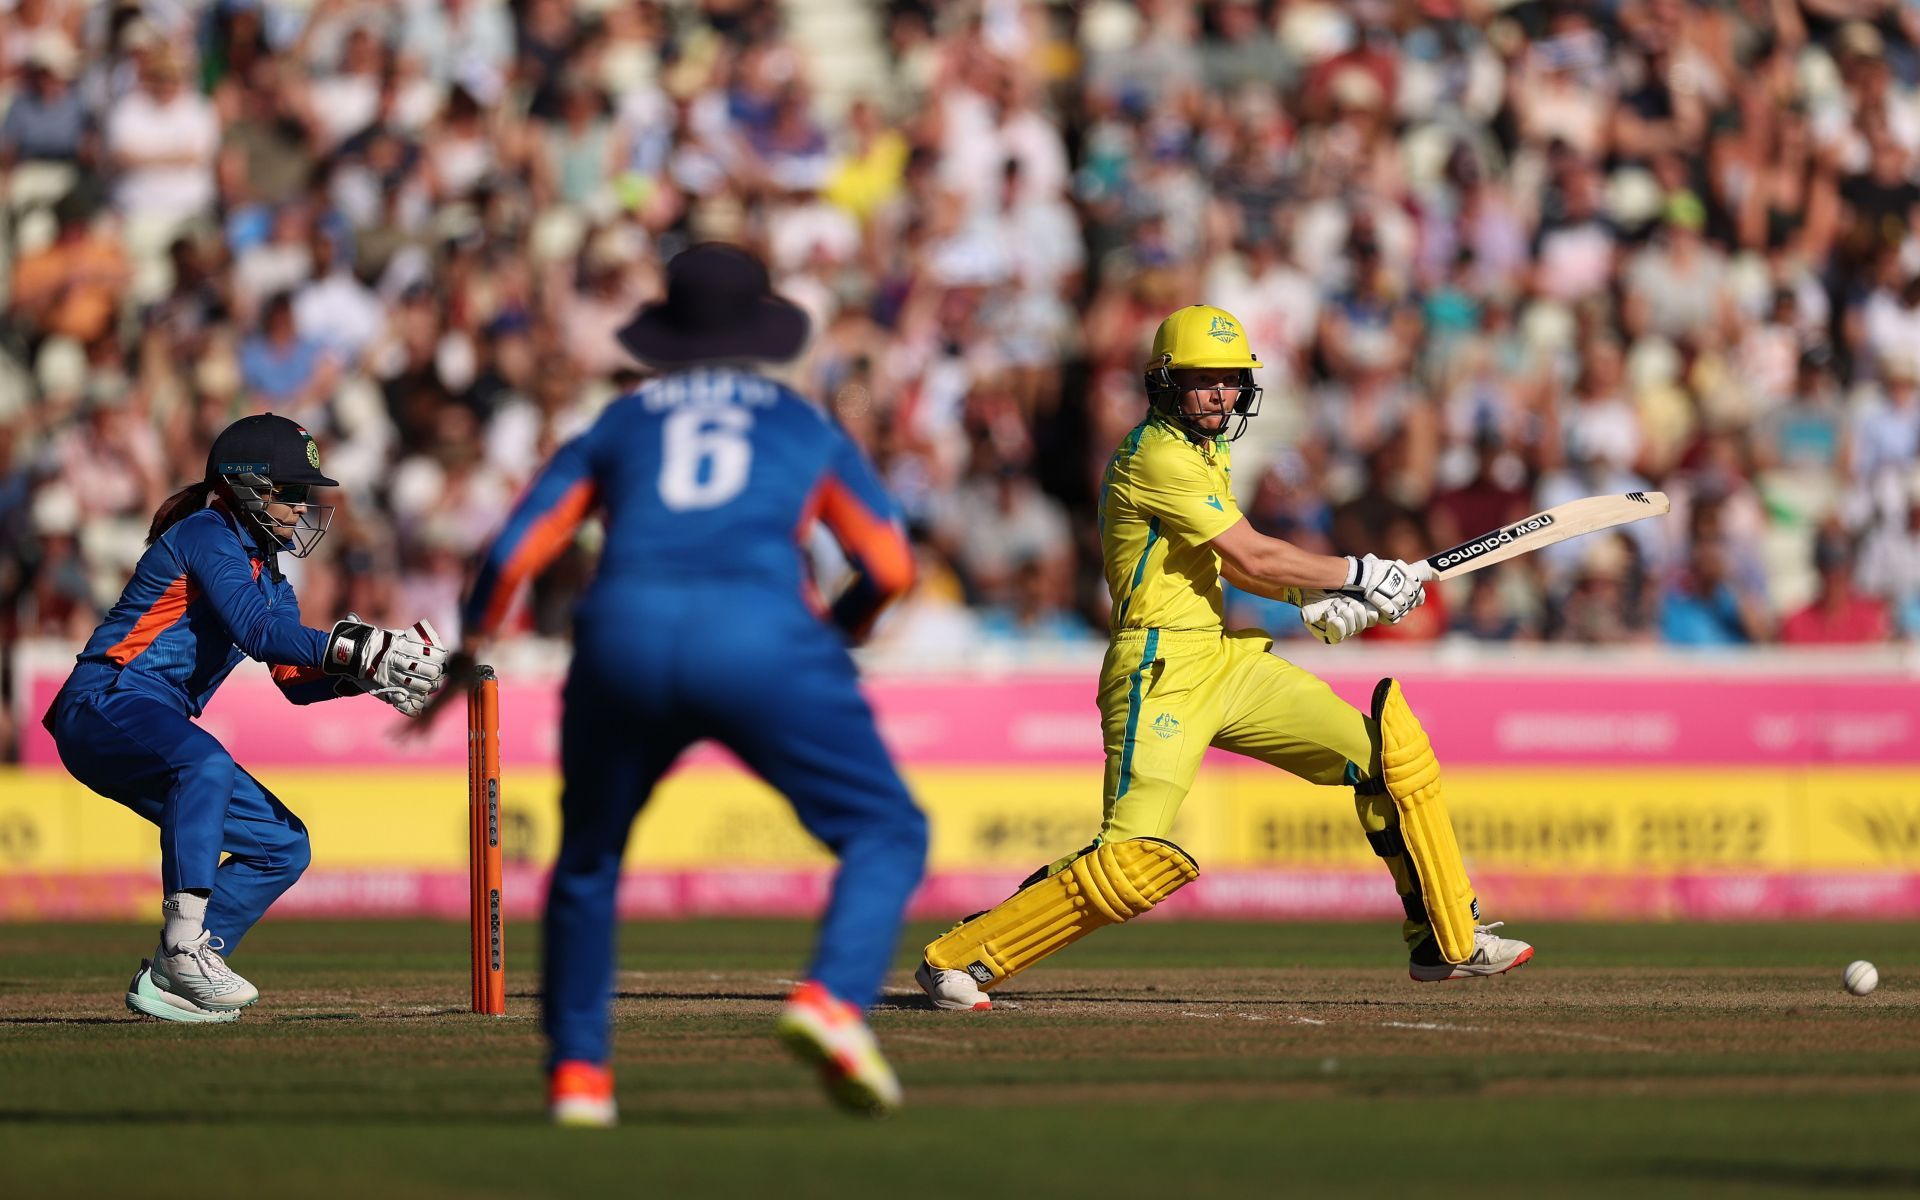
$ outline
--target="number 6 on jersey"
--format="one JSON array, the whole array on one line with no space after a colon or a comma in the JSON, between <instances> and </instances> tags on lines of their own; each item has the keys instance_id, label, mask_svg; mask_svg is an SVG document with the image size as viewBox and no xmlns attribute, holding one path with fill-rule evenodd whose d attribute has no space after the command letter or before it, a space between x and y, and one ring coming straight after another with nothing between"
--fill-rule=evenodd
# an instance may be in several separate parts
<instances>
[{"instance_id":1,"label":"number 6 on jersey","mask_svg":"<svg viewBox=\"0 0 1920 1200\"><path fill-rule=\"evenodd\" d=\"M662 463L658 483L660 497L669 510L686 511L709 509L725 504L743 490L747 482L752 460L752 447L749 437L754 417L746 408L730 407L684 408L673 412L662 422Z\"/></svg>"}]
</instances>

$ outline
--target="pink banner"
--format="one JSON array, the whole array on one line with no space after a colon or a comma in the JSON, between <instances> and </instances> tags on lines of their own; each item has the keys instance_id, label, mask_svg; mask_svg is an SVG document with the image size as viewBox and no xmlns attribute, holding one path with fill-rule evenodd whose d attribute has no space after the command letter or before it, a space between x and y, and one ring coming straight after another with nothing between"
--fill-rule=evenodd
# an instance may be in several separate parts
<instances>
[{"instance_id":1,"label":"pink banner","mask_svg":"<svg viewBox=\"0 0 1920 1200\"><path fill-rule=\"evenodd\" d=\"M1475 876L1481 895L1498 897L1498 917L1520 920L1686 919L1699 921L1797 919L1920 919L1920 875L1898 872L1800 874L1761 872L1595 875L1484 872ZM1212 870L1145 919L1376 920L1397 923L1401 906L1379 871ZM820 870L710 869L626 874L619 885L618 912L629 920L707 917L812 917L824 907L832 875ZM465 920L468 908L468 878L463 871L315 869L275 904L273 915L310 918L419 917ZM159 881L148 872L108 874L29 874L0 877L0 921L137 919L154 911ZM1015 888L1019 873L950 872L929 876L908 911L915 919L944 920L993 905ZM545 891L543 870L517 865L506 870L504 907L510 922L540 916Z\"/></svg>"},{"instance_id":2,"label":"pink banner","mask_svg":"<svg viewBox=\"0 0 1920 1200\"><path fill-rule=\"evenodd\" d=\"M1399 676L1433 740L1449 764L1523 766L1920 765L1920 683L1891 674L1862 679L1790 672L1721 674L1702 668L1670 674L1449 672L1423 666ZM868 688L887 740L901 762L911 765L1003 766L1099 763L1103 753L1091 674L872 680ZM377 702L350 699L304 710L288 707L262 672L242 672L223 687L201 721L247 766L458 764L465 761L465 728L459 711L449 713L421 740L401 740L408 723ZM507 764L552 764L558 759L558 681L516 682L502 681L502 759ZM26 678L31 720L22 731L27 764L57 763L51 738L37 722L62 680L43 672ZM1327 680L1348 701L1365 705L1373 676L1331 675Z\"/></svg>"}]
</instances>

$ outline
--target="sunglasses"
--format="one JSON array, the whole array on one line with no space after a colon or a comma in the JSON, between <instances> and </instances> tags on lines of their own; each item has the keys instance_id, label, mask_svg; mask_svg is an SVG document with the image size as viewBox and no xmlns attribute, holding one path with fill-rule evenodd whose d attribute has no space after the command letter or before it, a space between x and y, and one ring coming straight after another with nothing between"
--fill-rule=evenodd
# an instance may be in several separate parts
<instances>
[{"instance_id":1,"label":"sunglasses","mask_svg":"<svg viewBox=\"0 0 1920 1200\"><path fill-rule=\"evenodd\" d=\"M276 487L273 492L273 497L276 501L292 505L299 505L308 503L311 495L311 485L301 484L284 484Z\"/></svg>"}]
</instances>

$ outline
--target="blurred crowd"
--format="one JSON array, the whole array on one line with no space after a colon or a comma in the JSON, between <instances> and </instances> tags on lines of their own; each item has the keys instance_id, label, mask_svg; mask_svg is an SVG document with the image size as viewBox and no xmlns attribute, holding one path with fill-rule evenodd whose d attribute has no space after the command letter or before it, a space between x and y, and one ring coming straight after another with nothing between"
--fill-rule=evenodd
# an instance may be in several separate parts
<instances>
[{"instance_id":1,"label":"blurred crowd","mask_svg":"<svg viewBox=\"0 0 1920 1200\"><path fill-rule=\"evenodd\" d=\"M1241 502L1255 526L1316 549L1414 557L1577 495L1659 488L1674 498L1672 517L1569 543L1448 587L1385 638L1709 645L1882 642L1920 636L1920 10L1912 0L1206 0L1199 2L624 0L0 0L0 282L0 637L79 639L119 592L157 502L199 473L211 435L234 417L270 408L311 428L340 487L332 533L294 572L310 622L346 611L453 628L466 566L544 456L640 376L613 337L680 247L711 238L752 245L816 325L807 356L785 372L867 446L907 511L924 570L879 640L909 654L1098 640L1107 610L1092 511L1106 455L1144 411L1141 369L1154 325L1175 306L1206 301L1240 315L1263 362L1264 404L1233 455ZM557 635L593 561L590 537L539 582L514 627ZM1298 627L1265 600L1234 595L1232 621Z\"/></svg>"}]
</instances>

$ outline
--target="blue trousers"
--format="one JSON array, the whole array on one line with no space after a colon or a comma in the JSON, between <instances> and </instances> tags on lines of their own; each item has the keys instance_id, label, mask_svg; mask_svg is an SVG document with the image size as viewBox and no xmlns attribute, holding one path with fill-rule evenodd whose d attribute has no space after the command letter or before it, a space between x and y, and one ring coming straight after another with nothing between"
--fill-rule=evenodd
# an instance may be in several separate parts
<instances>
[{"instance_id":1,"label":"blue trousers","mask_svg":"<svg viewBox=\"0 0 1920 1200\"><path fill-rule=\"evenodd\" d=\"M297 880L310 861L309 839L304 824L261 784L237 765L219 741L183 714L156 699L131 689L62 694L54 709L52 731L63 763L77 780L159 826L164 893L188 889L211 889L205 924L232 951L273 902Z\"/></svg>"},{"instance_id":2,"label":"blue trousers","mask_svg":"<svg viewBox=\"0 0 1920 1200\"><path fill-rule=\"evenodd\" d=\"M797 606L798 620L768 620L764 611L734 614L736 597L648 598L644 622L616 611L602 618L582 613L565 694L562 732L563 828L545 913L545 1023L553 1060L607 1061L610 1056L609 1012L614 984L616 887L630 828L657 781L683 749L697 739L714 738L789 799L800 822L840 860L808 975L860 1009L872 1004L893 955L905 906L923 873L928 827L884 750L849 656L836 638Z\"/></svg>"}]
</instances>

